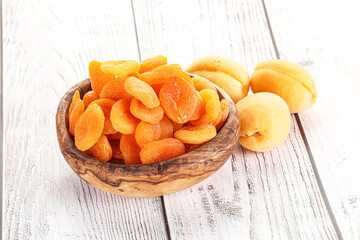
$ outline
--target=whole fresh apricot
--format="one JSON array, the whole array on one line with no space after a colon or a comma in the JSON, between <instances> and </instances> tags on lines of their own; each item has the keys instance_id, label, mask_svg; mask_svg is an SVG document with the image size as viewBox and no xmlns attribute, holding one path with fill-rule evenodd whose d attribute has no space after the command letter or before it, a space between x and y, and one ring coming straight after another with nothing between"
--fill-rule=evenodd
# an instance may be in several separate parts
<instances>
[{"instance_id":1,"label":"whole fresh apricot","mask_svg":"<svg viewBox=\"0 0 360 240\"><path fill-rule=\"evenodd\" d=\"M297 113L305 110L311 107L315 102L317 98L317 92L313 78L307 70L298 64L292 62L281 60L270 60L259 63L256 67L250 81L251 88L254 93L263 92L270 92L279 95L287 104L291 113Z\"/></svg>"},{"instance_id":2,"label":"whole fresh apricot","mask_svg":"<svg viewBox=\"0 0 360 240\"><path fill-rule=\"evenodd\" d=\"M282 144L287 137L290 130L290 113L285 101L278 96L272 93L255 93L257 94L250 95L239 101L236 105L241 121L241 126L239 142L242 146L250 150L260 152L268 151Z\"/></svg>"}]
</instances>

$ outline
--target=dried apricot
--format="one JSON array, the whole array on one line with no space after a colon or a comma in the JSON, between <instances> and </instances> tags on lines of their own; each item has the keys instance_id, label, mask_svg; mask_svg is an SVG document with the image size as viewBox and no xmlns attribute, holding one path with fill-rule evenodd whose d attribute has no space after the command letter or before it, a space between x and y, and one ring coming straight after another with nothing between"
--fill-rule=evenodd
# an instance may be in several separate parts
<instances>
[{"instance_id":1,"label":"dried apricot","mask_svg":"<svg viewBox=\"0 0 360 240\"><path fill-rule=\"evenodd\" d=\"M206 89L210 89L216 91L217 91L216 89L210 81L202 77L196 76L192 78L194 82L194 86L197 91L200 91Z\"/></svg>"},{"instance_id":2,"label":"dried apricot","mask_svg":"<svg viewBox=\"0 0 360 240\"><path fill-rule=\"evenodd\" d=\"M178 75L177 76L182 78L192 85L193 87L194 85L194 81L192 79L187 73L183 72Z\"/></svg>"},{"instance_id":3,"label":"dried apricot","mask_svg":"<svg viewBox=\"0 0 360 240\"><path fill-rule=\"evenodd\" d=\"M113 139L111 140L108 138L110 144L112 149L112 157L118 159L123 159L123 156L120 149L120 139Z\"/></svg>"},{"instance_id":4,"label":"dried apricot","mask_svg":"<svg viewBox=\"0 0 360 240\"><path fill-rule=\"evenodd\" d=\"M182 128L183 126L183 124L177 123L169 119L169 120L171 123L173 127L173 132L174 132Z\"/></svg>"},{"instance_id":5,"label":"dried apricot","mask_svg":"<svg viewBox=\"0 0 360 240\"><path fill-rule=\"evenodd\" d=\"M167 60L166 57L162 56L163 55L159 55L153 58L150 58L145 60L140 63L140 68L139 73L142 74L142 73L150 71L157 67L158 67L162 65L166 65L167 64Z\"/></svg>"},{"instance_id":6,"label":"dried apricot","mask_svg":"<svg viewBox=\"0 0 360 240\"><path fill-rule=\"evenodd\" d=\"M154 84L156 85L151 85L151 86L154 90L158 97L159 95L159 93L163 85L164 84Z\"/></svg>"},{"instance_id":7,"label":"dried apricot","mask_svg":"<svg viewBox=\"0 0 360 240\"><path fill-rule=\"evenodd\" d=\"M218 124L214 124L216 127L217 132L222 126L226 120L229 114L229 103L224 99L222 99L220 103L221 107L221 110L220 115L221 115L220 120L216 123Z\"/></svg>"},{"instance_id":8,"label":"dried apricot","mask_svg":"<svg viewBox=\"0 0 360 240\"><path fill-rule=\"evenodd\" d=\"M134 134L123 134L120 141L120 149L124 159L125 164L129 165L136 164L141 164L140 157L140 149L136 142Z\"/></svg>"},{"instance_id":9,"label":"dried apricot","mask_svg":"<svg viewBox=\"0 0 360 240\"><path fill-rule=\"evenodd\" d=\"M96 104L101 107L105 117L105 120L103 132L102 134L106 135L109 134L113 134L117 133L117 130L114 129L110 118L110 114L113 104L114 106L115 101L110 99L100 99L93 101L89 106L93 105L91 104Z\"/></svg>"},{"instance_id":10,"label":"dried apricot","mask_svg":"<svg viewBox=\"0 0 360 240\"><path fill-rule=\"evenodd\" d=\"M76 124L74 137L75 139L75 146L81 151L85 151L89 149L97 142L101 135L103 131L104 127L105 117L101 108L101 107L96 104L93 104L87 108L79 118Z\"/></svg>"},{"instance_id":11,"label":"dried apricot","mask_svg":"<svg viewBox=\"0 0 360 240\"><path fill-rule=\"evenodd\" d=\"M201 117L200 119L192 121L190 122L194 125L207 124L213 124L213 123L217 118L219 114L220 110L220 103L218 94L214 91L209 89L206 89L199 92L201 96L205 102L205 112Z\"/></svg>"},{"instance_id":12,"label":"dried apricot","mask_svg":"<svg viewBox=\"0 0 360 240\"><path fill-rule=\"evenodd\" d=\"M121 77L123 78L118 78L114 80L107 82L102 89L101 93L100 94L100 98L106 98L111 99L117 101L121 99L130 99L133 97L125 91L125 87L124 86L125 82L128 77Z\"/></svg>"},{"instance_id":13,"label":"dried apricot","mask_svg":"<svg viewBox=\"0 0 360 240\"><path fill-rule=\"evenodd\" d=\"M112 158L107 162L114 164L121 164L121 165L125 164L123 159L119 159L112 157L114 158Z\"/></svg>"},{"instance_id":14,"label":"dried apricot","mask_svg":"<svg viewBox=\"0 0 360 240\"><path fill-rule=\"evenodd\" d=\"M78 90L76 90L72 98L72 101L69 107L68 115L68 119L70 118L70 114L75 106L75 104L76 104L78 100L82 100L80 98L80 94Z\"/></svg>"},{"instance_id":15,"label":"dried apricot","mask_svg":"<svg viewBox=\"0 0 360 240\"><path fill-rule=\"evenodd\" d=\"M98 160L105 162L109 161L111 159L112 155L112 149L110 144L106 136L105 135L101 135L101 136L95 144L89 149L87 153Z\"/></svg>"},{"instance_id":16,"label":"dried apricot","mask_svg":"<svg viewBox=\"0 0 360 240\"><path fill-rule=\"evenodd\" d=\"M205 101L204 101L199 93L199 92L196 91L197 99L198 97L196 107L193 114L191 116L190 120L197 120L201 118L201 117L205 112Z\"/></svg>"},{"instance_id":17,"label":"dried apricot","mask_svg":"<svg viewBox=\"0 0 360 240\"><path fill-rule=\"evenodd\" d=\"M83 113L84 109L84 104L82 100L80 98L80 94L78 90L76 90L73 96L72 101L70 105L68 115L69 127L69 131L71 135L74 135L74 131L76 123L81 114Z\"/></svg>"},{"instance_id":18,"label":"dried apricot","mask_svg":"<svg viewBox=\"0 0 360 240\"><path fill-rule=\"evenodd\" d=\"M164 112L161 106L156 107L151 109L147 108L142 102L135 98L134 97L131 101L130 106L130 111L132 115L141 120L149 123L154 124L158 123L163 118Z\"/></svg>"},{"instance_id":19,"label":"dried apricot","mask_svg":"<svg viewBox=\"0 0 360 240\"><path fill-rule=\"evenodd\" d=\"M154 108L160 105L159 99L158 98L155 92L151 86L135 77L129 77L125 82L125 89L129 94L133 96L139 100L148 108Z\"/></svg>"},{"instance_id":20,"label":"dried apricot","mask_svg":"<svg viewBox=\"0 0 360 240\"><path fill-rule=\"evenodd\" d=\"M197 97L195 88L182 78L178 77L173 77L166 83L164 85L160 91L159 96L160 101L162 107L164 111L171 120L178 123L184 123L188 121L194 112L196 107L198 97Z\"/></svg>"},{"instance_id":21,"label":"dried apricot","mask_svg":"<svg viewBox=\"0 0 360 240\"><path fill-rule=\"evenodd\" d=\"M136 118L129 113L129 109L130 101L128 100L122 99L114 103L114 104L111 110L110 115L111 122L114 129L119 132L123 134L134 134L137 126L140 121Z\"/></svg>"},{"instance_id":22,"label":"dried apricot","mask_svg":"<svg viewBox=\"0 0 360 240\"><path fill-rule=\"evenodd\" d=\"M75 105L71 112L69 114L69 130L70 134L74 136L75 128L77 122L79 118L83 112L85 107L84 106L84 102L81 100L77 100Z\"/></svg>"},{"instance_id":23,"label":"dried apricot","mask_svg":"<svg viewBox=\"0 0 360 240\"><path fill-rule=\"evenodd\" d=\"M147 143L160 139L161 135L161 128L159 123L155 124L151 124L144 121L141 121L136 128L135 137L137 143L140 148L144 147Z\"/></svg>"},{"instance_id":24,"label":"dried apricot","mask_svg":"<svg viewBox=\"0 0 360 240\"><path fill-rule=\"evenodd\" d=\"M173 126L169 119L165 116L164 116L162 120L159 122L161 130L161 134L159 139L170 138L173 136Z\"/></svg>"},{"instance_id":25,"label":"dried apricot","mask_svg":"<svg viewBox=\"0 0 360 240\"><path fill-rule=\"evenodd\" d=\"M99 97L94 91L90 91L88 92L84 95L83 100L85 107L86 107L92 102L100 98Z\"/></svg>"},{"instance_id":26,"label":"dried apricot","mask_svg":"<svg viewBox=\"0 0 360 240\"><path fill-rule=\"evenodd\" d=\"M144 165L145 164L163 161L179 156L185 153L185 148L184 144L180 141L174 138L166 138L161 140L155 141L153 141L147 144L141 149L140 154L141 161Z\"/></svg>"},{"instance_id":27,"label":"dried apricot","mask_svg":"<svg viewBox=\"0 0 360 240\"><path fill-rule=\"evenodd\" d=\"M91 61L89 65L89 72L91 83L92 90L98 95L100 95L102 89L105 84L110 81L115 79L115 75L105 72L102 71L101 68L102 63L97 61Z\"/></svg>"},{"instance_id":28,"label":"dried apricot","mask_svg":"<svg viewBox=\"0 0 360 240\"><path fill-rule=\"evenodd\" d=\"M139 72L135 72L128 75L129 76L130 76L134 77L139 78L140 75Z\"/></svg>"},{"instance_id":29,"label":"dried apricot","mask_svg":"<svg viewBox=\"0 0 360 240\"><path fill-rule=\"evenodd\" d=\"M174 137L178 139L184 143L193 144L201 144L206 142L210 140L215 137L217 133L216 130L215 126L210 124L201 124L203 125L194 126L190 126L184 127L174 133Z\"/></svg>"},{"instance_id":30,"label":"dried apricot","mask_svg":"<svg viewBox=\"0 0 360 240\"><path fill-rule=\"evenodd\" d=\"M120 139L122 135L122 133L118 132L114 134L111 134L107 135L107 138L110 140L114 139L115 140Z\"/></svg>"},{"instance_id":31,"label":"dried apricot","mask_svg":"<svg viewBox=\"0 0 360 240\"><path fill-rule=\"evenodd\" d=\"M186 153L193 151L202 146L204 144L185 144L185 147Z\"/></svg>"},{"instance_id":32,"label":"dried apricot","mask_svg":"<svg viewBox=\"0 0 360 240\"><path fill-rule=\"evenodd\" d=\"M171 77L178 76L182 75L184 73L180 65L178 64L171 64L169 65L163 65L156 68L149 72L146 72L140 75L139 79L145 82L150 85L161 84L166 83Z\"/></svg>"},{"instance_id":33,"label":"dried apricot","mask_svg":"<svg viewBox=\"0 0 360 240\"><path fill-rule=\"evenodd\" d=\"M110 73L118 77L123 77L133 73L138 72L140 68L140 64L136 61L132 60L127 60L129 61L105 61L105 62L101 64L101 70L104 72Z\"/></svg>"}]
</instances>

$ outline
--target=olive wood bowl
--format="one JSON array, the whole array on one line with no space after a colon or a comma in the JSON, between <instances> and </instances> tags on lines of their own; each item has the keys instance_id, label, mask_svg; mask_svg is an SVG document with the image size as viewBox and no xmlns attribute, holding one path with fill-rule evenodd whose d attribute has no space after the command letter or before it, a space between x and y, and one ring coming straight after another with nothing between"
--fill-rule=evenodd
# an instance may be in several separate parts
<instances>
[{"instance_id":1,"label":"olive wood bowl","mask_svg":"<svg viewBox=\"0 0 360 240\"><path fill-rule=\"evenodd\" d=\"M89 184L97 188L114 194L132 197L148 197L159 196L176 192L190 187L198 183L207 178L217 171L228 159L238 141L240 129L240 120L235 105L229 96L221 89L217 87L220 99L226 99L229 103L229 116L215 138L195 150L175 158L160 162L148 164L134 165L117 164L108 162L103 162L91 157L80 151L75 147L73 138L68 131L68 109L71 103L74 92L78 89L82 98L86 92L91 91L90 80L86 79L78 83L67 91L61 100L58 107L56 118L57 136L61 152L67 162L74 172Z\"/></svg>"}]
</instances>

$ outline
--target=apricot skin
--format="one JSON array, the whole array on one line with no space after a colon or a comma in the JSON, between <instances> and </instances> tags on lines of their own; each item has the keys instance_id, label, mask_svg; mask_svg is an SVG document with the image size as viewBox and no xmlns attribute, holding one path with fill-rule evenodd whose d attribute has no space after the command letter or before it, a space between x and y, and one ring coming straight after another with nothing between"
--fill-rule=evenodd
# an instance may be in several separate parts
<instances>
[{"instance_id":1,"label":"apricot skin","mask_svg":"<svg viewBox=\"0 0 360 240\"><path fill-rule=\"evenodd\" d=\"M140 154L140 158L142 163L145 164L163 161L185 154L185 146L180 140L173 138L166 138L161 140L149 142L149 143L145 145L145 147L141 149Z\"/></svg>"},{"instance_id":2,"label":"apricot skin","mask_svg":"<svg viewBox=\"0 0 360 240\"><path fill-rule=\"evenodd\" d=\"M263 152L268 151L282 144L287 137L290 130L290 112L284 100L275 94L269 93L256 93L245 98L239 101L236 105L241 121L241 126L239 142L242 146L250 150L258 152Z\"/></svg>"},{"instance_id":3,"label":"apricot skin","mask_svg":"<svg viewBox=\"0 0 360 240\"><path fill-rule=\"evenodd\" d=\"M88 151L94 158L100 161L106 162L110 160L112 156L112 149L110 144L106 136L105 135L101 135L101 136L99 139Z\"/></svg>"},{"instance_id":4,"label":"apricot skin","mask_svg":"<svg viewBox=\"0 0 360 240\"><path fill-rule=\"evenodd\" d=\"M204 125L192 126L188 126L178 130L174 133L174 137L187 144L201 144L209 141L215 137L217 133L216 130L215 126L214 126L210 124L202 124Z\"/></svg>"},{"instance_id":5,"label":"apricot skin","mask_svg":"<svg viewBox=\"0 0 360 240\"><path fill-rule=\"evenodd\" d=\"M287 104L291 113L296 113L301 112L311 107L315 102L317 98L317 92L313 78L307 70L299 65L288 61L280 60L270 60L259 63L256 67L251 79L251 88L254 93L261 92L270 92L279 95Z\"/></svg>"},{"instance_id":6,"label":"apricot skin","mask_svg":"<svg viewBox=\"0 0 360 240\"><path fill-rule=\"evenodd\" d=\"M220 110L220 103L218 94L214 91L209 89L205 89L200 92L200 95L203 99L205 103L205 112L198 120L192 121L190 122L194 125L207 124L213 124L214 122L217 118L219 114Z\"/></svg>"},{"instance_id":7,"label":"apricot skin","mask_svg":"<svg viewBox=\"0 0 360 240\"><path fill-rule=\"evenodd\" d=\"M136 118L132 115L131 114L129 110L130 101L122 99L116 102L115 102L111 110L110 114L110 118L113 128L117 131L123 134L134 134L137 126L140 121L140 120Z\"/></svg>"},{"instance_id":8,"label":"apricot skin","mask_svg":"<svg viewBox=\"0 0 360 240\"><path fill-rule=\"evenodd\" d=\"M93 104L87 108L82 114L79 118L76 124L74 138L75 142L75 146L81 151L85 151L91 148L98 140L101 136L104 127L105 117L101 108L101 107L96 104Z\"/></svg>"},{"instance_id":9,"label":"apricot skin","mask_svg":"<svg viewBox=\"0 0 360 240\"><path fill-rule=\"evenodd\" d=\"M216 89L210 81L202 77L196 76L192 78L194 82L194 86L196 90L200 92L202 90L207 89L211 89L215 91L217 91Z\"/></svg>"}]
</instances>

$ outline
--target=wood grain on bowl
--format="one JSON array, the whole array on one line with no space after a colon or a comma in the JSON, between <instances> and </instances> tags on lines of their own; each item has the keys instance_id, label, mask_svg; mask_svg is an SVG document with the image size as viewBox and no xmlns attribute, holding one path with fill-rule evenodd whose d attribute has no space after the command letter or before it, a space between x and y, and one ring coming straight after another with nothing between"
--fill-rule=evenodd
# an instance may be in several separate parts
<instances>
[{"instance_id":1,"label":"wood grain on bowl","mask_svg":"<svg viewBox=\"0 0 360 240\"><path fill-rule=\"evenodd\" d=\"M90 84L90 80L86 79L73 86L63 97L60 101L56 117L56 123L58 140L61 151L65 159L69 165L83 180L97 188L114 194L133 197L145 197L158 196L175 192L185 189L194 185L207 178L218 170L228 159L238 141L240 121L235 105L226 93L219 88L217 89L221 99L226 99L229 103L230 112L228 118L215 138L193 151L178 157L165 161L151 164L133 165L125 165L99 161L81 152L75 147L73 138L68 131L68 127L67 116L72 97L75 91L79 90L81 97L91 89Z\"/></svg>"}]
</instances>

